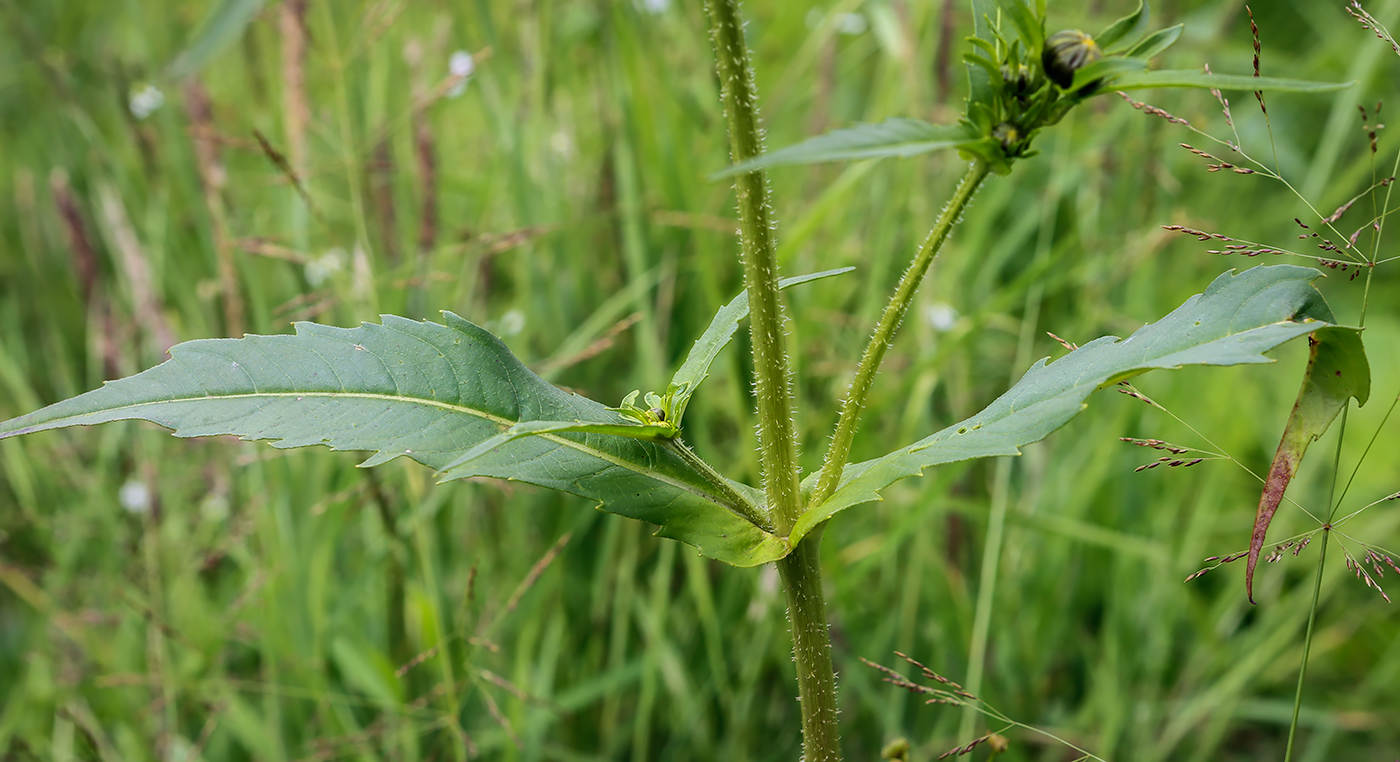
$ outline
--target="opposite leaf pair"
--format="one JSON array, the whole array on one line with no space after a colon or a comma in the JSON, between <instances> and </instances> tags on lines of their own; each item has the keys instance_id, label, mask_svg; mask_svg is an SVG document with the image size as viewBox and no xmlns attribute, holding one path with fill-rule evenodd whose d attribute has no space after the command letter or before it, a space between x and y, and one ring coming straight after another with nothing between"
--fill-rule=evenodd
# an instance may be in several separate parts
<instances>
[{"instance_id":1,"label":"opposite leaf pair","mask_svg":"<svg viewBox=\"0 0 1400 762\"><path fill-rule=\"evenodd\" d=\"M1075 416L1092 392L1154 368L1271 362L1262 353L1290 339L1335 326L1324 298L1310 283L1320 274L1311 269L1279 264L1224 275L1169 315L1123 339L1101 337L1053 363L1039 362L1014 387L977 415L882 457L849 466L831 498L808 508L786 538L773 533L758 490L722 477L676 440L674 428L629 423L612 408L555 387L527 369L488 331L448 312L444 325L392 317L350 330L298 322L295 335L190 341L172 348L169 362L0 425L0 438L64 427L131 419L153 421L184 437L230 434L284 448L321 444L337 450L372 450L365 467L406 456L440 472L442 480L487 476L521 481L595 499L604 510L657 524L659 535L689 543L705 555L741 567L782 559L808 533L843 509L879 499L881 489L930 466L983 457L1019 454L1018 447L1040 440ZM721 309L671 383L670 424L679 425L687 401L749 311L743 294ZM845 272L841 270L788 279L787 286Z\"/></svg>"}]
</instances>

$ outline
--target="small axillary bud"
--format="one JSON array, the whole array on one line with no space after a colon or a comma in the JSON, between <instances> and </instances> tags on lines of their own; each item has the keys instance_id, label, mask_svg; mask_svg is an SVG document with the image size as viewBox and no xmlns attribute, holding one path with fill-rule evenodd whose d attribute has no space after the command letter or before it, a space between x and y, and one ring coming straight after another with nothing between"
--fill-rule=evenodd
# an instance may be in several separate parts
<instances>
[{"instance_id":1,"label":"small axillary bud","mask_svg":"<svg viewBox=\"0 0 1400 762\"><path fill-rule=\"evenodd\" d=\"M999 141L1003 149L1009 153L1013 151L1013 147L1021 140L1021 135L1017 126L1008 122L1003 122L993 129L992 136Z\"/></svg>"},{"instance_id":2,"label":"small axillary bud","mask_svg":"<svg viewBox=\"0 0 1400 762\"><path fill-rule=\"evenodd\" d=\"M1103 52L1091 36L1077 29L1060 31L1046 40L1042 55L1042 63L1048 77L1062 89L1069 89L1073 82L1075 71L1103 59Z\"/></svg>"},{"instance_id":3,"label":"small axillary bud","mask_svg":"<svg viewBox=\"0 0 1400 762\"><path fill-rule=\"evenodd\" d=\"M1034 90L1033 73L1029 66L1019 63L1009 63L1002 66L1000 70L1002 78L1006 86L1006 91L1014 97L1023 98Z\"/></svg>"}]
</instances>

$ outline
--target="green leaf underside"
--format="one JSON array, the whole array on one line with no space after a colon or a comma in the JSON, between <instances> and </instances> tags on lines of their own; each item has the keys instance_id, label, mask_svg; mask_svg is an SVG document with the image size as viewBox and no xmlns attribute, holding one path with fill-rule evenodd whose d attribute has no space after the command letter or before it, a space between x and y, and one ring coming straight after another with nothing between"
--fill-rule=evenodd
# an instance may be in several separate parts
<instances>
[{"instance_id":1,"label":"green leaf underside","mask_svg":"<svg viewBox=\"0 0 1400 762\"><path fill-rule=\"evenodd\" d=\"M1359 329L1331 328L1315 332L1310 342L1310 357L1299 394L1287 423L1262 491L1252 534L1246 569L1246 588L1249 601L1253 602L1252 584L1255 570L1271 521L1310 444L1324 434L1332 422L1354 396L1362 406L1368 401L1370 390L1370 371Z\"/></svg>"},{"instance_id":2,"label":"green leaf underside","mask_svg":"<svg viewBox=\"0 0 1400 762\"><path fill-rule=\"evenodd\" d=\"M170 67L170 75L177 79L196 73L223 51L238 40L261 9L264 0L222 0L218 7L203 24L194 42L176 58Z\"/></svg>"},{"instance_id":3,"label":"green leaf underside","mask_svg":"<svg viewBox=\"0 0 1400 762\"><path fill-rule=\"evenodd\" d=\"M669 441L661 427L624 423L597 423L557 421L524 421L480 443L447 465L440 469L440 482L473 475L473 461L514 440L534 436L567 432L584 432L656 442ZM746 496L753 505L762 504L763 496L760 490L745 484L725 479L729 486Z\"/></svg>"},{"instance_id":4,"label":"green leaf underside","mask_svg":"<svg viewBox=\"0 0 1400 762\"><path fill-rule=\"evenodd\" d=\"M475 460L498 448L518 439L535 436L568 432L583 432L658 442L666 439L666 430L658 426L648 426L639 424L568 421L545 421L536 420L521 422L481 442L439 469L441 482L473 475L467 467Z\"/></svg>"},{"instance_id":5,"label":"green leaf underside","mask_svg":"<svg viewBox=\"0 0 1400 762\"><path fill-rule=\"evenodd\" d=\"M1159 70L1155 71L1128 73L1114 79L1107 86L1113 90L1181 87L1194 88L1213 88L1221 90L1262 91L1277 92L1322 92L1343 89L1352 86L1354 82L1328 83L1269 77L1255 77L1244 75L1207 74L1203 71L1189 70Z\"/></svg>"},{"instance_id":6,"label":"green leaf underside","mask_svg":"<svg viewBox=\"0 0 1400 762\"><path fill-rule=\"evenodd\" d=\"M984 69L972 63L965 64L969 82L968 101L969 107L968 116L976 116L976 106L990 108L994 98L993 75ZM968 39L969 43L979 39L990 46L994 39L990 21L997 18L998 8L996 0L971 0L974 23L974 37Z\"/></svg>"},{"instance_id":7,"label":"green leaf underside","mask_svg":"<svg viewBox=\"0 0 1400 762\"><path fill-rule=\"evenodd\" d=\"M1137 9L1131 14L1119 19L1094 38L1097 43L1103 50L1107 51L1116 46L1118 42L1124 39L1134 39L1142 33L1150 22L1150 11L1146 2L1139 2Z\"/></svg>"},{"instance_id":8,"label":"green leaf underside","mask_svg":"<svg viewBox=\"0 0 1400 762\"><path fill-rule=\"evenodd\" d=\"M673 420L681 421L685 408L695 391L708 375L708 370L721 351L734 337L740 324L749 314L748 292L742 292L718 311L700 338L696 340L686 358L671 380L670 387L684 389L677 394L674 403ZM780 290L821 279L840 275L854 271L855 267L846 267L810 274L781 279L777 285Z\"/></svg>"},{"instance_id":9,"label":"green leaf underside","mask_svg":"<svg viewBox=\"0 0 1400 762\"><path fill-rule=\"evenodd\" d=\"M951 149L977 140L978 136L963 125L934 125L917 119L891 118L877 124L863 124L830 132L783 148L768 152L751 160L737 164L711 175L712 181L750 171L785 165L796 165L848 160L913 156L938 150Z\"/></svg>"},{"instance_id":10,"label":"green leaf underside","mask_svg":"<svg viewBox=\"0 0 1400 762\"><path fill-rule=\"evenodd\" d=\"M1176 42L1184 29L1184 24L1177 25L1160 30L1148 36L1128 50L1126 57L1150 60L1163 52Z\"/></svg>"},{"instance_id":11,"label":"green leaf underside","mask_svg":"<svg viewBox=\"0 0 1400 762\"><path fill-rule=\"evenodd\" d=\"M1075 90L1095 81L1106 78L1109 83L1114 82L1116 77L1129 72L1144 70L1147 66L1147 61L1133 58L1112 57L1101 60L1075 71L1070 90Z\"/></svg>"},{"instance_id":12,"label":"green leaf underside","mask_svg":"<svg viewBox=\"0 0 1400 762\"><path fill-rule=\"evenodd\" d=\"M1215 280L1203 294L1196 295L1161 320L1143 327L1125 340L1110 336L1097 339L1050 364L1044 358L1029 370L1015 386L975 416L877 459L847 466L840 486L827 501L808 510L796 524L789 538L794 545L811 530L845 508L882 499L879 492L899 479L920 475L926 467L978 458L1019 454L1019 447L1042 439L1077 415L1092 392L1152 369L1199 365L1259 364L1273 361L1261 353L1291 339L1331 325L1315 316L1332 316L1321 294L1310 283L1321 274L1312 269L1288 265L1256 267L1241 273L1227 272Z\"/></svg>"},{"instance_id":13,"label":"green leaf underside","mask_svg":"<svg viewBox=\"0 0 1400 762\"><path fill-rule=\"evenodd\" d=\"M1043 23L1026 3L1025 0L998 0L997 4L1000 10L1016 29L1027 50L1039 51L1044 42L1044 36Z\"/></svg>"},{"instance_id":14,"label":"green leaf underside","mask_svg":"<svg viewBox=\"0 0 1400 762\"><path fill-rule=\"evenodd\" d=\"M481 442L525 420L618 423L617 415L600 404L550 385L521 364L496 337L454 314L444 313L446 325L385 316L382 325L366 323L352 330L298 322L295 335L196 340L172 347L170 361L135 376L107 383L99 389L0 424L0 438L63 427L139 418L165 426L181 437L235 435L247 440L267 440L278 449L323 444L335 450L374 450L363 466L379 465L402 455L439 470ZM657 534L691 544L704 555L744 567L782 558L789 546L720 503L703 476L659 443L588 432L558 432L513 441L481 457L451 477L489 476L531 483L599 501L601 509L659 525Z\"/></svg>"}]
</instances>

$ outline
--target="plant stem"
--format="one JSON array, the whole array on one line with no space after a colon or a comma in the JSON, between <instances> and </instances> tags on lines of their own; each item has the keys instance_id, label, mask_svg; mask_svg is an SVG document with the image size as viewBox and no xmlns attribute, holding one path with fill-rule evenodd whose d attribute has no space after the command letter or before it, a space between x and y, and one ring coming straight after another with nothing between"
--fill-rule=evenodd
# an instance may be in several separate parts
<instances>
[{"instance_id":1,"label":"plant stem","mask_svg":"<svg viewBox=\"0 0 1400 762\"><path fill-rule=\"evenodd\" d=\"M772 533L775 529L770 516L766 515L763 509L736 488L707 462L702 459L681 440L677 438L663 441L662 445L704 476L709 484L715 489L721 499L725 500L728 508L764 531Z\"/></svg>"},{"instance_id":2,"label":"plant stem","mask_svg":"<svg viewBox=\"0 0 1400 762\"><path fill-rule=\"evenodd\" d=\"M777 267L766 178L760 170L737 175L735 185L740 222L744 279L750 305L750 322L759 426L761 466L767 500L779 531L786 535L801 511L796 452L794 411L777 284ZM738 164L760 154L762 143L756 115L756 95L736 0L713 0L707 4L729 135L732 161Z\"/></svg>"},{"instance_id":3,"label":"plant stem","mask_svg":"<svg viewBox=\"0 0 1400 762\"><path fill-rule=\"evenodd\" d=\"M1330 529L1324 529L1311 606L1305 636L1301 661L1287 743L1284 762L1291 762L1295 738L1300 712L1306 672L1313 635L1327 550L1330 538Z\"/></svg>"},{"instance_id":4,"label":"plant stem","mask_svg":"<svg viewBox=\"0 0 1400 762\"><path fill-rule=\"evenodd\" d=\"M838 712L835 680L819 562L819 550L824 525L815 529L802 539L791 554L777 563L787 599L797 673L803 722L804 762L838 762L840 758Z\"/></svg>"},{"instance_id":5,"label":"plant stem","mask_svg":"<svg viewBox=\"0 0 1400 762\"><path fill-rule=\"evenodd\" d=\"M988 175L990 168L983 160L975 160L963 176L956 190L901 279L866 347L844 401L836 429L825 457L817 486L809 503L815 507L829 498L839 484L867 396L884 356L913 301L913 297L929 267L979 186Z\"/></svg>"},{"instance_id":6,"label":"plant stem","mask_svg":"<svg viewBox=\"0 0 1400 762\"><path fill-rule=\"evenodd\" d=\"M1314 631L1314 627L1320 599L1320 591L1330 533L1337 506L1336 491L1340 470L1340 459L1350 407L1348 406L1343 409L1339 427L1333 465L1333 476L1329 492L1327 520L1323 527L1323 536L1313 594L1303 648L1292 716L1290 723L1284 762L1291 762L1300 711L1306 673ZM1364 325L1364 311L1361 323Z\"/></svg>"},{"instance_id":7,"label":"plant stem","mask_svg":"<svg viewBox=\"0 0 1400 762\"><path fill-rule=\"evenodd\" d=\"M766 180L761 171L739 174L735 183L740 219L744 276L751 312L750 322L759 426L761 467L768 508L778 532L786 537L802 512L798 479L796 431L789 371L777 285L777 269ZM815 531L798 544L791 554L777 563L787 596L802 716L804 759L808 762L838 762L841 758L834 669L832 664L819 561L820 531ZM707 6L733 162L741 162L757 156L761 150L753 79L736 0L710 0Z\"/></svg>"}]
</instances>

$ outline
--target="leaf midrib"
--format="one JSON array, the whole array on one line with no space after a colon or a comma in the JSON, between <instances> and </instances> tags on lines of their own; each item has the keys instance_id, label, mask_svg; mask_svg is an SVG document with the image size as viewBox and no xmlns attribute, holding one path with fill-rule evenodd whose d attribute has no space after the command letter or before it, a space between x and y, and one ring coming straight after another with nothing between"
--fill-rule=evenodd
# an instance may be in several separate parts
<instances>
[{"instance_id":1,"label":"leaf midrib","mask_svg":"<svg viewBox=\"0 0 1400 762\"><path fill-rule=\"evenodd\" d=\"M497 425L504 431L519 422L481 410L443 401L397 395L357 392L339 392L314 391L310 392L263 392L217 395L204 395L173 398L138 403L91 412L65 416L66 420L96 413L109 413L137 410L141 408L175 403L211 400L241 400L265 398L308 398L363 399L423 405L474 416ZM571 448L611 464L689 493L722 507L742 518L743 514L720 498L691 484L654 471L641 469L637 465L586 445L581 442L553 434L539 434L540 437ZM0 438L25 433L22 429L0 437Z\"/></svg>"}]
</instances>

